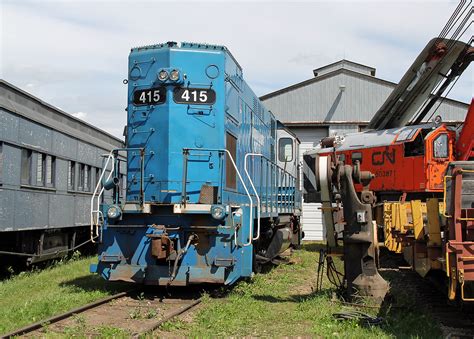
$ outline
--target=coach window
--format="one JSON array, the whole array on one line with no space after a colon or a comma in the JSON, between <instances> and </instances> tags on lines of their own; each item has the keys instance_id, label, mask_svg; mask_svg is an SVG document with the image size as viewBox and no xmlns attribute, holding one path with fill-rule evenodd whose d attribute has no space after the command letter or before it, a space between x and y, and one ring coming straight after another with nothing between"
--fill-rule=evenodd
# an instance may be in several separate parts
<instances>
[{"instance_id":1,"label":"coach window","mask_svg":"<svg viewBox=\"0 0 474 339\"><path fill-rule=\"evenodd\" d=\"M75 188L75 173L76 163L73 161L69 161L68 164L68 190L74 190Z\"/></svg>"},{"instance_id":2,"label":"coach window","mask_svg":"<svg viewBox=\"0 0 474 339\"><path fill-rule=\"evenodd\" d=\"M27 149L22 149L21 160L21 184L30 185L31 183L31 177L32 157L32 151Z\"/></svg>"},{"instance_id":3,"label":"coach window","mask_svg":"<svg viewBox=\"0 0 474 339\"><path fill-rule=\"evenodd\" d=\"M293 140L290 138L282 138L280 139L279 140L279 153L278 157L280 162L289 162L293 160Z\"/></svg>"},{"instance_id":4,"label":"coach window","mask_svg":"<svg viewBox=\"0 0 474 339\"><path fill-rule=\"evenodd\" d=\"M2 185L3 169L3 144L4 143L0 142L0 186Z\"/></svg>"},{"instance_id":5,"label":"coach window","mask_svg":"<svg viewBox=\"0 0 474 339\"><path fill-rule=\"evenodd\" d=\"M45 186L45 169L46 155L41 153L37 153L37 157L36 162L37 162L36 167L36 184L39 186Z\"/></svg>"},{"instance_id":6,"label":"coach window","mask_svg":"<svg viewBox=\"0 0 474 339\"><path fill-rule=\"evenodd\" d=\"M79 164L79 175L78 180L79 178L78 186L78 190L81 191L84 189L85 173L85 164Z\"/></svg>"},{"instance_id":7,"label":"coach window","mask_svg":"<svg viewBox=\"0 0 474 339\"><path fill-rule=\"evenodd\" d=\"M352 152L351 162L352 160L352 165L354 165L356 161L359 161L360 164L362 164L362 153L360 152L354 152L353 154Z\"/></svg>"},{"instance_id":8,"label":"coach window","mask_svg":"<svg viewBox=\"0 0 474 339\"><path fill-rule=\"evenodd\" d=\"M448 143L448 135L446 134L441 134L433 140L433 156L436 158L447 158L449 154Z\"/></svg>"},{"instance_id":9,"label":"coach window","mask_svg":"<svg viewBox=\"0 0 474 339\"><path fill-rule=\"evenodd\" d=\"M56 157L47 154L46 159L46 186L49 187L54 187L55 185L55 181L56 167L55 169L56 161Z\"/></svg>"},{"instance_id":10,"label":"coach window","mask_svg":"<svg viewBox=\"0 0 474 339\"><path fill-rule=\"evenodd\" d=\"M228 188L237 189L236 174L236 170L232 163L231 158L230 160L229 154L226 154L226 187ZM229 152L235 162L236 160L236 154L237 138L230 134L231 133L226 133L226 148Z\"/></svg>"},{"instance_id":11,"label":"coach window","mask_svg":"<svg viewBox=\"0 0 474 339\"><path fill-rule=\"evenodd\" d=\"M101 169L99 168L95 168L95 185L97 186L99 183L99 181L101 173Z\"/></svg>"},{"instance_id":12,"label":"coach window","mask_svg":"<svg viewBox=\"0 0 474 339\"><path fill-rule=\"evenodd\" d=\"M83 187L84 191L90 191L91 183L91 167L87 165L84 165L84 185Z\"/></svg>"}]
</instances>

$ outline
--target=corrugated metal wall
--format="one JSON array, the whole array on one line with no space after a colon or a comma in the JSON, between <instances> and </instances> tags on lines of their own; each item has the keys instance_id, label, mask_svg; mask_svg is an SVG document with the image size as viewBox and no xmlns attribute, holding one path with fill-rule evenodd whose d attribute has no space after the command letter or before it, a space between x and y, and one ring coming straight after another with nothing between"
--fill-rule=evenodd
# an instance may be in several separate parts
<instances>
[{"instance_id":1,"label":"corrugated metal wall","mask_svg":"<svg viewBox=\"0 0 474 339\"><path fill-rule=\"evenodd\" d=\"M359 132L359 126L355 124L339 124L335 125L330 125L329 128L329 136L337 135L339 136L343 136L348 133L352 133Z\"/></svg>"}]
</instances>

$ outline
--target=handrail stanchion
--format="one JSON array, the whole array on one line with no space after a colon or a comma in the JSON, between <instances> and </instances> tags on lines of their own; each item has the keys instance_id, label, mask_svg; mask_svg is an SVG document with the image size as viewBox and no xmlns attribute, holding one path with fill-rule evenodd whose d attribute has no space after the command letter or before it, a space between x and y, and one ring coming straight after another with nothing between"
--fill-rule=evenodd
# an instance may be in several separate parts
<instances>
[{"instance_id":1,"label":"handrail stanchion","mask_svg":"<svg viewBox=\"0 0 474 339\"><path fill-rule=\"evenodd\" d=\"M120 151L128 152L134 150L139 150L142 158L141 161L141 167L142 176L141 180L143 180L144 166L144 148L119 148L117 149L113 149L108 155L97 183L91 198L90 224L91 224L90 228L91 240L92 243L96 243L95 239L99 237L100 219L104 220L103 214L100 210L101 199L104 193L105 189L103 186L104 177L106 176L105 182L109 181L116 172L116 162L120 161L119 156ZM106 177L107 167L112 159L111 169L108 175ZM143 200L144 196L142 196L141 206L143 207ZM143 181L140 185L143 192ZM117 166L119 169L121 168Z\"/></svg>"},{"instance_id":2,"label":"handrail stanchion","mask_svg":"<svg viewBox=\"0 0 474 339\"><path fill-rule=\"evenodd\" d=\"M182 205L186 205L187 201L187 174L188 162L189 150L185 149L183 149L183 169L182 184L181 203Z\"/></svg>"},{"instance_id":3,"label":"handrail stanchion","mask_svg":"<svg viewBox=\"0 0 474 339\"><path fill-rule=\"evenodd\" d=\"M111 159L113 159L112 163L112 167L110 172L106 180L107 182L111 178L114 173L115 167L115 155L114 157L115 150L112 150L109 154L104 166L104 168L96 185L95 189L91 198L91 206L90 219L91 225L90 229L91 235L91 242L96 244L95 238L99 237L99 219L101 214L103 219L102 213L100 210L100 199L105 189L102 185L101 189L102 181L107 169L109 163ZM95 199L97 200L97 205L96 209L94 209ZM97 216L96 217L94 222L94 215Z\"/></svg>"},{"instance_id":4,"label":"handrail stanchion","mask_svg":"<svg viewBox=\"0 0 474 339\"><path fill-rule=\"evenodd\" d=\"M258 240L260 236L260 199L259 195L249 174L247 168L247 160L249 156L256 156L263 157L263 154L255 153L247 153L244 157L244 170L246 174L250 184L256 196L257 204L257 236L253 238L253 227L252 230L252 235L253 240Z\"/></svg>"}]
</instances>

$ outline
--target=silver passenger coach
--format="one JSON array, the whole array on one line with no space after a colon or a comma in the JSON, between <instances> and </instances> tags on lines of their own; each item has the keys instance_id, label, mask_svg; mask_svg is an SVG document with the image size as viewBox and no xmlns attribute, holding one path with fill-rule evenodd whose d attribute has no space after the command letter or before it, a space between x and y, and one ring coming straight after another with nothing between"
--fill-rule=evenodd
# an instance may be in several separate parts
<instances>
[{"instance_id":1,"label":"silver passenger coach","mask_svg":"<svg viewBox=\"0 0 474 339\"><path fill-rule=\"evenodd\" d=\"M0 80L0 261L2 266L6 264L7 258L22 257L31 263L59 256L76 248L89 238L90 216L90 200L102 167L101 155L109 153L111 149L123 147L123 141L52 106L3 80ZM124 189L125 181L121 180L121 188Z\"/></svg>"}]
</instances>

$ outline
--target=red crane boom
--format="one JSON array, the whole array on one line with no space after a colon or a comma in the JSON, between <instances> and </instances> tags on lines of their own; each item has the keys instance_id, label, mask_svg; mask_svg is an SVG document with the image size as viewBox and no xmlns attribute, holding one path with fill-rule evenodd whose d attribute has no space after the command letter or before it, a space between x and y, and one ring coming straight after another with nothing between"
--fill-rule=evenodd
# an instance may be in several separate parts
<instances>
[{"instance_id":1,"label":"red crane boom","mask_svg":"<svg viewBox=\"0 0 474 339\"><path fill-rule=\"evenodd\" d=\"M472 99L467 115L458 139L456 143L456 151L457 155L456 158L461 161L474 160L474 99Z\"/></svg>"}]
</instances>

